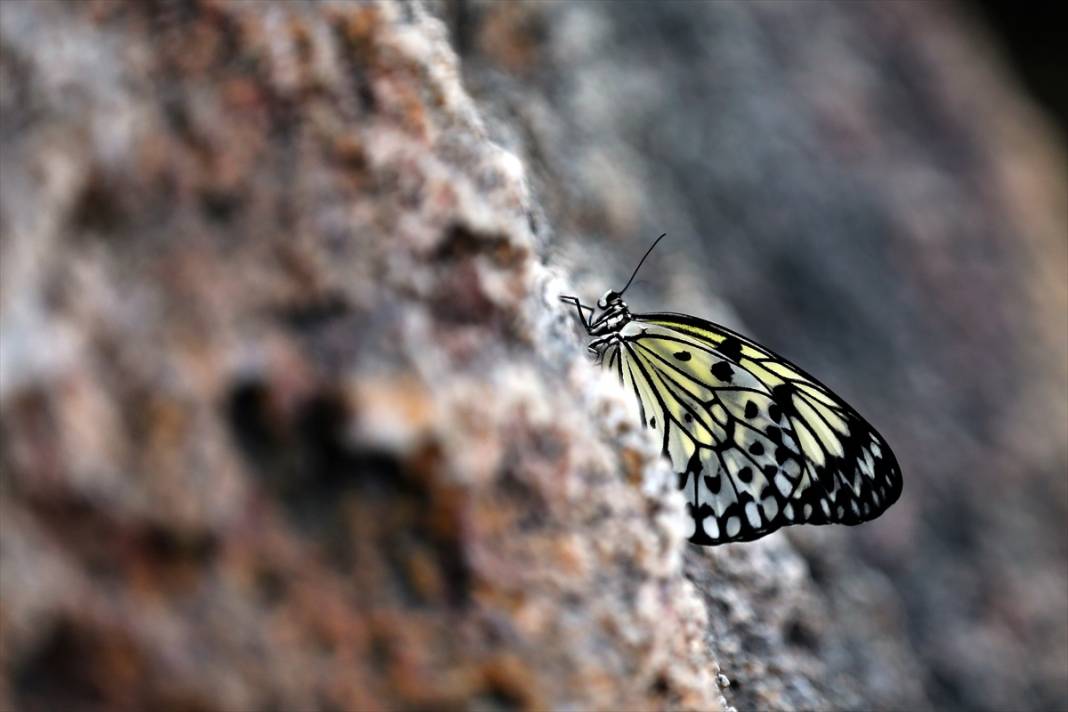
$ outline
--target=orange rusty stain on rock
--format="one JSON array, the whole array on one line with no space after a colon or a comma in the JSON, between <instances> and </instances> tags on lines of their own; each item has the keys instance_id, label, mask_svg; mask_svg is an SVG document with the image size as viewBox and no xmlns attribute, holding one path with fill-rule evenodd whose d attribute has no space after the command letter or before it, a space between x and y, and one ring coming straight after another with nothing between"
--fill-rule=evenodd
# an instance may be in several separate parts
<instances>
[{"instance_id":1,"label":"orange rusty stain on rock","mask_svg":"<svg viewBox=\"0 0 1068 712\"><path fill-rule=\"evenodd\" d=\"M143 429L142 435L148 443L147 449L157 453L173 453L186 439L190 422L190 414L187 408L175 400L158 392L147 397L143 403L141 412L136 414Z\"/></svg>"},{"instance_id":2,"label":"orange rusty stain on rock","mask_svg":"<svg viewBox=\"0 0 1068 712\"><path fill-rule=\"evenodd\" d=\"M97 622L66 621L56 634L62 636L61 654L73 655L85 660L83 684L104 698L99 700L103 707L133 709L147 701L144 696L149 693L146 681L150 665L142 648L129 633L116 627Z\"/></svg>"},{"instance_id":3,"label":"orange rusty stain on rock","mask_svg":"<svg viewBox=\"0 0 1068 712\"><path fill-rule=\"evenodd\" d=\"M129 582L131 592L168 598L178 595L190 595L204 585L203 568L213 560L218 544L213 535L205 532L176 530L162 527L140 525L128 531L119 531L116 548L123 552L119 558Z\"/></svg>"},{"instance_id":4,"label":"orange rusty stain on rock","mask_svg":"<svg viewBox=\"0 0 1068 712\"><path fill-rule=\"evenodd\" d=\"M368 169L368 160L364 141L358 133L348 132L334 139L330 157L340 163L354 173L361 174Z\"/></svg>"},{"instance_id":5,"label":"orange rusty stain on rock","mask_svg":"<svg viewBox=\"0 0 1068 712\"><path fill-rule=\"evenodd\" d=\"M429 432L435 411L430 395L424 386L411 376L387 376L379 378L360 380L352 385L352 401L356 414L356 419L362 430L373 437L389 440L398 445L409 447Z\"/></svg>"},{"instance_id":6,"label":"orange rusty stain on rock","mask_svg":"<svg viewBox=\"0 0 1068 712\"><path fill-rule=\"evenodd\" d=\"M516 530L517 522L522 512L516 504L495 498L485 497L473 504L467 513L470 518L467 524L472 531L473 538L481 540L486 537L496 537L505 536Z\"/></svg>"},{"instance_id":7,"label":"orange rusty stain on rock","mask_svg":"<svg viewBox=\"0 0 1068 712\"><path fill-rule=\"evenodd\" d=\"M381 14L379 8L370 4L363 4L354 6L331 6L328 10L335 24L340 24L346 37L357 45L357 49L366 48L374 43L376 31L381 23Z\"/></svg>"},{"instance_id":8,"label":"orange rusty stain on rock","mask_svg":"<svg viewBox=\"0 0 1068 712\"><path fill-rule=\"evenodd\" d=\"M436 558L426 548L412 548L405 561L406 575L409 583L422 599L430 601L439 600L443 597L444 589L441 573L441 569Z\"/></svg>"},{"instance_id":9,"label":"orange rusty stain on rock","mask_svg":"<svg viewBox=\"0 0 1068 712\"><path fill-rule=\"evenodd\" d=\"M498 654L482 666L483 694L506 708L513 707L524 709L544 709L545 703L538 694L539 686L537 679L529 664L513 654Z\"/></svg>"},{"instance_id":10,"label":"orange rusty stain on rock","mask_svg":"<svg viewBox=\"0 0 1068 712\"><path fill-rule=\"evenodd\" d=\"M553 625L558 613L548 601L530 596L523 595L516 608L512 613L512 617L517 630L529 637L535 638L542 635Z\"/></svg>"},{"instance_id":11,"label":"orange rusty stain on rock","mask_svg":"<svg viewBox=\"0 0 1068 712\"><path fill-rule=\"evenodd\" d=\"M429 139L430 122L424 105L423 98L413 90L406 90L402 95L402 104L404 124L413 134L425 140Z\"/></svg>"},{"instance_id":12,"label":"orange rusty stain on rock","mask_svg":"<svg viewBox=\"0 0 1068 712\"><path fill-rule=\"evenodd\" d=\"M471 506L466 487L439 482L430 491L431 504L426 521L431 531L441 542L445 542L455 547L460 547L465 534L467 520Z\"/></svg>"},{"instance_id":13,"label":"orange rusty stain on rock","mask_svg":"<svg viewBox=\"0 0 1068 712\"><path fill-rule=\"evenodd\" d=\"M643 482L643 469L645 460L642 455L633 449L625 447L621 449L621 463L623 467L623 473L628 483L638 486Z\"/></svg>"},{"instance_id":14,"label":"orange rusty stain on rock","mask_svg":"<svg viewBox=\"0 0 1068 712\"><path fill-rule=\"evenodd\" d=\"M290 15L288 28L292 38L298 62L306 68L314 59L315 46L310 32L305 21L299 15Z\"/></svg>"},{"instance_id":15,"label":"orange rusty stain on rock","mask_svg":"<svg viewBox=\"0 0 1068 712\"><path fill-rule=\"evenodd\" d=\"M555 541L554 554L547 559L554 562L563 571L576 576L587 574L587 560L588 552L582 547L579 539L575 535L570 535Z\"/></svg>"},{"instance_id":16,"label":"orange rusty stain on rock","mask_svg":"<svg viewBox=\"0 0 1068 712\"><path fill-rule=\"evenodd\" d=\"M220 88L220 92L227 108L237 111L247 111L253 109L261 110L265 107L266 101L263 88L258 81L245 77L235 77L224 82Z\"/></svg>"},{"instance_id":17,"label":"orange rusty stain on rock","mask_svg":"<svg viewBox=\"0 0 1068 712\"><path fill-rule=\"evenodd\" d=\"M76 455L78 463L91 467L106 467L106 463L122 459L126 454L126 442L119 420L119 414L100 383L91 380L85 372L77 372L61 382L62 396L57 414L57 426L63 434L61 443L56 443L57 447Z\"/></svg>"}]
</instances>

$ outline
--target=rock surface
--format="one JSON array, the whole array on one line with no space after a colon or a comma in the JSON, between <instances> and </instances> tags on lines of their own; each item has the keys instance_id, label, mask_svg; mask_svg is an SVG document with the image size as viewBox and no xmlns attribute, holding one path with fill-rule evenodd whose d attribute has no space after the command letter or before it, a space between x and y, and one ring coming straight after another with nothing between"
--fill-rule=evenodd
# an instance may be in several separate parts
<instances>
[{"instance_id":1,"label":"rock surface","mask_svg":"<svg viewBox=\"0 0 1068 712\"><path fill-rule=\"evenodd\" d=\"M1067 372L1064 155L956 11L917 6L828 5L803 13L786 4L629 4L616 13L596 4L202 2L0 4L0 709L644 709L944 707L1042 710L1068 701L1068 591ZM555 299L574 286L587 297L617 284L652 235L672 234L632 298L735 323L820 374L876 422L897 450L907 476L905 498L877 524L776 534L751 545L699 550L682 541L681 502L625 395L584 361L573 323Z\"/></svg>"},{"instance_id":2,"label":"rock surface","mask_svg":"<svg viewBox=\"0 0 1068 712\"><path fill-rule=\"evenodd\" d=\"M328 6L234 2L181 6L3 3L0 63L3 74L3 415L0 709L443 709L715 707L719 695L701 600L682 574L679 506L663 486L664 465L630 420L624 402L579 357L569 321L544 295L554 278L537 260L524 167L487 138L476 108L464 92L444 25L417 6L339 3Z\"/></svg>"}]
</instances>

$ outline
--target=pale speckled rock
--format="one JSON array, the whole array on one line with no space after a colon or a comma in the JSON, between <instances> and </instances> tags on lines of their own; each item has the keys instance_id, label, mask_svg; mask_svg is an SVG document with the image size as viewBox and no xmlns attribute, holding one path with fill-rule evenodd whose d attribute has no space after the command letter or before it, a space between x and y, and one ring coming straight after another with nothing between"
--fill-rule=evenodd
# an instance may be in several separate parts
<instances>
[{"instance_id":1,"label":"pale speckled rock","mask_svg":"<svg viewBox=\"0 0 1068 712\"><path fill-rule=\"evenodd\" d=\"M1044 130L959 9L919 4L630 3L609 13L599 4L431 2L453 32L416 4L196 2L0 3L0 709L762 708L1055 708L1068 699L1064 431L1068 399L1063 149ZM632 304L690 311L741 326L822 375L884 430L905 464L906 496L881 522L855 530L809 530L704 552L683 544L680 505L626 398L582 360L573 323L554 300L561 291L596 295L625 275L650 238L664 229L672 235L632 289Z\"/></svg>"},{"instance_id":2,"label":"pale speckled rock","mask_svg":"<svg viewBox=\"0 0 1068 712\"><path fill-rule=\"evenodd\" d=\"M717 709L718 694L703 601L682 572L682 509L654 447L634 426L629 401L582 360L571 324L554 300L566 280L540 266L525 166L488 138L477 108L463 89L445 26L417 4L204 2L189 3L3 3L0 9L0 177L0 414L0 707L26 709Z\"/></svg>"}]
</instances>

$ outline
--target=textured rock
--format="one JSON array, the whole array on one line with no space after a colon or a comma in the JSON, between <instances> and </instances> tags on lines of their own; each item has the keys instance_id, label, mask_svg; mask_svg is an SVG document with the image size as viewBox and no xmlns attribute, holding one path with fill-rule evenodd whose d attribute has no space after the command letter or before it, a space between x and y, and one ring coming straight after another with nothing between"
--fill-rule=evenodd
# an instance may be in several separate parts
<instances>
[{"instance_id":1,"label":"textured rock","mask_svg":"<svg viewBox=\"0 0 1068 712\"><path fill-rule=\"evenodd\" d=\"M597 4L199 2L0 4L0 709L595 709L1060 708L1068 701L1067 535L1068 313L1064 155L959 10L922 4L630 3L611 12ZM631 291L633 304L693 311L740 327L820 374L880 427L903 460L904 499L873 525L791 531L749 545L700 550L683 543L680 502L625 396L583 360L572 321L554 299L563 290L595 295L623 278L653 235L671 233Z\"/></svg>"},{"instance_id":2,"label":"textured rock","mask_svg":"<svg viewBox=\"0 0 1068 712\"><path fill-rule=\"evenodd\" d=\"M627 403L580 358L571 324L548 297L558 280L538 263L524 167L487 138L476 108L462 89L444 25L415 4L185 3L3 3L0 48L2 131L2 498L0 510L0 709L444 709L717 707L716 667L704 642L705 608L682 572L679 502L664 487L665 466L630 419Z\"/></svg>"}]
</instances>

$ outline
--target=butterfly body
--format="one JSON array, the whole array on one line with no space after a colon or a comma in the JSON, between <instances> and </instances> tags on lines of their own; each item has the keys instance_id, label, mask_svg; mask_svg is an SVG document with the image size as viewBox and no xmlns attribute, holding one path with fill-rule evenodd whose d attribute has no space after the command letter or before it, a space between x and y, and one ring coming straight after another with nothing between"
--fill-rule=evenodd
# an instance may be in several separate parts
<instances>
[{"instance_id":1,"label":"butterfly body","mask_svg":"<svg viewBox=\"0 0 1068 712\"><path fill-rule=\"evenodd\" d=\"M856 524L876 518L899 497L902 483L900 469L888 445L858 413L807 373L748 338L715 323L680 313L631 313L621 294L610 290L597 304L599 313L570 296L562 299L575 306L587 334L593 338L588 347L600 364L614 372L625 389L635 395L643 425L655 431L685 497L692 527L688 534L694 544L709 545L754 540L789 524Z\"/></svg>"}]
</instances>

